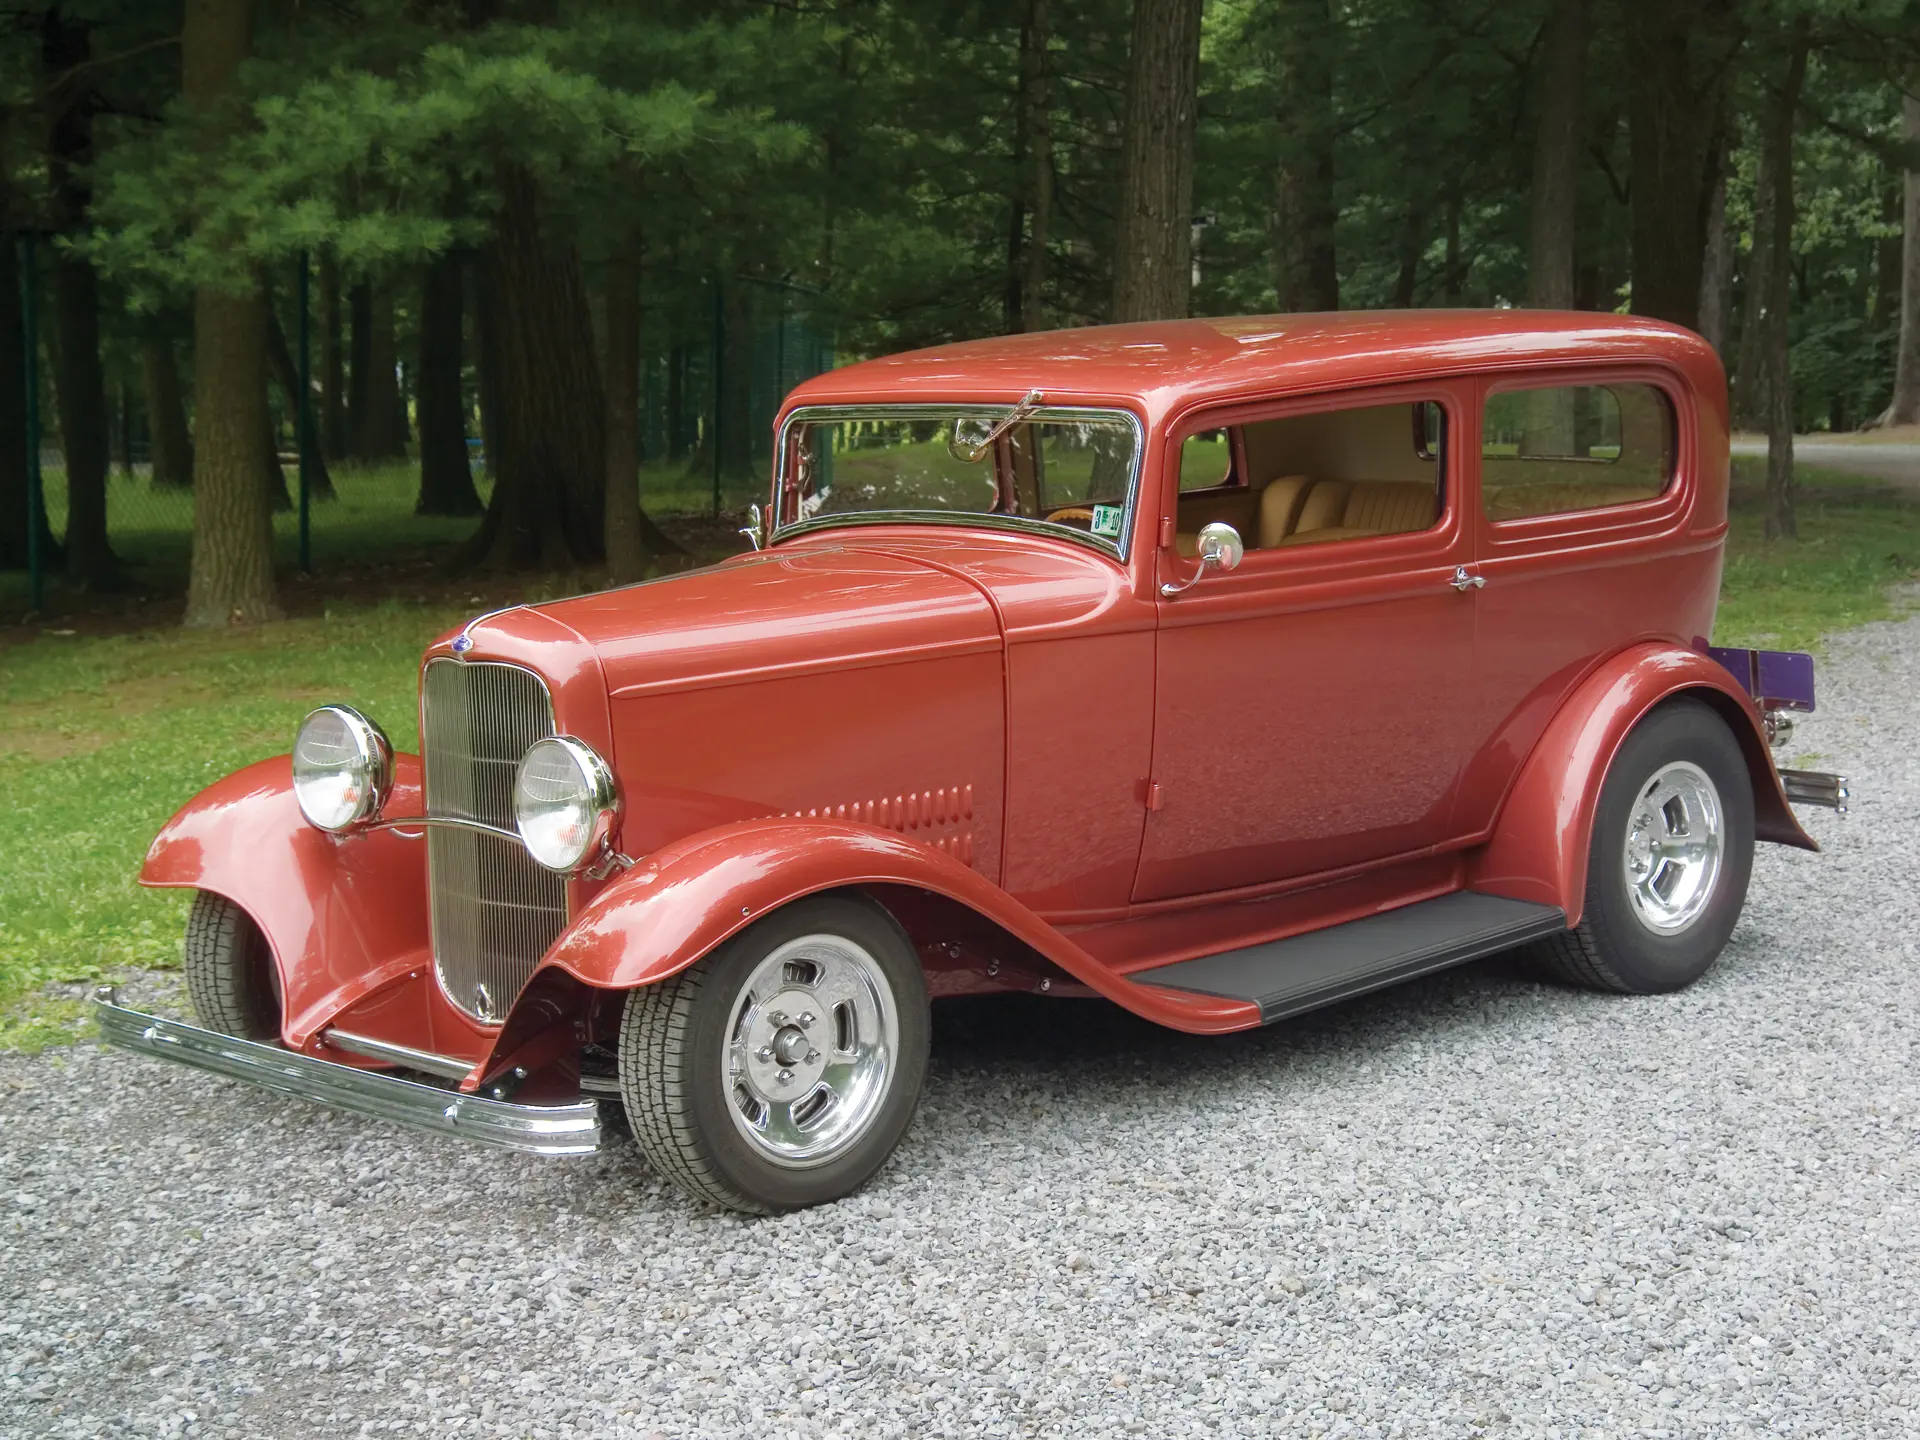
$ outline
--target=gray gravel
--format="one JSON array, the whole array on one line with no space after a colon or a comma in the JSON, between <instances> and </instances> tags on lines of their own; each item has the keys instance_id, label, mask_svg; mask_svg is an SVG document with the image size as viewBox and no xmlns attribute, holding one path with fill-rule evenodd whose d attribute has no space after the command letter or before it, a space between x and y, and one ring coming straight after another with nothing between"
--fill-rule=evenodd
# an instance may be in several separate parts
<instances>
[{"instance_id":1,"label":"gray gravel","mask_svg":"<svg viewBox=\"0 0 1920 1440\"><path fill-rule=\"evenodd\" d=\"M942 1014L926 1105L900 1157L866 1193L823 1211L759 1221L697 1209L650 1174L627 1145L582 1161L504 1160L88 1046L0 1066L0 1434L838 1436L1081 1435L1910 1436L1920 1432L1920 1069L1916 1069L1920 618L1842 638L1823 667L1824 705L1794 747L1854 776L1861 797L1850 820L1814 813L1825 857L1762 849L1747 918L1716 971L1682 997L1622 1000L1549 988L1498 960L1249 1036L1199 1041L1156 1031L1090 1002L977 1003Z\"/></svg>"}]
</instances>

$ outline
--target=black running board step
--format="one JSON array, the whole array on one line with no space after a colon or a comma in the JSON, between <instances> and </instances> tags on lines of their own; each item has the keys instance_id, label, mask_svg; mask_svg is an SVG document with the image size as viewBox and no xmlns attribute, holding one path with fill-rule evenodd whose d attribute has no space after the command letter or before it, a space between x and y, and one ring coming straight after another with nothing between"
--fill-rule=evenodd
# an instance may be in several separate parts
<instances>
[{"instance_id":1,"label":"black running board step","mask_svg":"<svg viewBox=\"0 0 1920 1440\"><path fill-rule=\"evenodd\" d=\"M1566 917L1560 908L1473 892L1458 892L1311 932L1134 973L1129 977L1139 983L1255 1002L1266 1024L1566 930Z\"/></svg>"}]
</instances>

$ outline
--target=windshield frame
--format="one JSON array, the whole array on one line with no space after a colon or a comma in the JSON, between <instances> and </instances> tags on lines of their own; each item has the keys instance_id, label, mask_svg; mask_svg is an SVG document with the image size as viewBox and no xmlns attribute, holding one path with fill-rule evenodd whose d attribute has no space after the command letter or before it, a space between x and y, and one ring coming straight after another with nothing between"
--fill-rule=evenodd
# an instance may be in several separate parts
<instances>
[{"instance_id":1,"label":"windshield frame","mask_svg":"<svg viewBox=\"0 0 1920 1440\"><path fill-rule=\"evenodd\" d=\"M804 533L862 525L911 524L984 526L1076 541L1124 564L1129 558L1146 451L1146 425L1134 411L1121 406L1042 404L1023 423L1089 421L1124 422L1133 438L1133 456L1126 479L1120 535L1112 539L1037 518L979 512L916 510L849 511L778 524L797 425L843 421L913 421L970 419L992 424L1002 419L1017 402L983 404L916 401L812 405L796 407L783 418L778 432L771 495L772 518L767 543Z\"/></svg>"}]
</instances>

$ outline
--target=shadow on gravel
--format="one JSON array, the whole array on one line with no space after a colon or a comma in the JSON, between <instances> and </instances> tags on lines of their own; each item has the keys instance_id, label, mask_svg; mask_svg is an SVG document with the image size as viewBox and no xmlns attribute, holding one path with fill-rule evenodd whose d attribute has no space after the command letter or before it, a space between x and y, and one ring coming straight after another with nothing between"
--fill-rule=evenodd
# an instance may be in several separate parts
<instances>
[{"instance_id":1,"label":"shadow on gravel","mask_svg":"<svg viewBox=\"0 0 1920 1440\"><path fill-rule=\"evenodd\" d=\"M1066 1085L1121 1064L1174 1088L1204 1073L1269 1065L1306 1052L1358 1062L1374 1062L1408 1041L1431 1043L1446 1032L1485 1026L1490 1008L1576 993L1543 983L1521 955L1504 953L1433 976L1394 986L1263 1028L1217 1036L1195 1036L1163 1028L1100 999L1050 999L1020 994L945 999L934 1004L932 1062L936 1079L1021 1069Z\"/></svg>"}]
</instances>

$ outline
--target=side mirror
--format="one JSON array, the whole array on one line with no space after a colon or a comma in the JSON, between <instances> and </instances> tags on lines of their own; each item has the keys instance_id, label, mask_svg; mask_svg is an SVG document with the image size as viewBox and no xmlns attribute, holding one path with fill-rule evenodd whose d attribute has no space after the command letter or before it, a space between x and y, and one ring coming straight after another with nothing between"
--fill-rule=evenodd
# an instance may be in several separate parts
<instances>
[{"instance_id":1,"label":"side mirror","mask_svg":"<svg viewBox=\"0 0 1920 1440\"><path fill-rule=\"evenodd\" d=\"M1197 558L1198 564L1192 575L1183 581L1171 581L1161 584L1161 595L1171 597L1188 589L1210 570L1230 571L1238 567L1244 558L1244 543L1235 528L1226 522L1216 521L1203 526L1198 536Z\"/></svg>"},{"instance_id":2,"label":"side mirror","mask_svg":"<svg viewBox=\"0 0 1920 1440\"><path fill-rule=\"evenodd\" d=\"M762 548L764 536L763 518L760 506L756 503L749 506L748 513L750 523L737 532L749 539L753 549L757 551Z\"/></svg>"}]
</instances>

